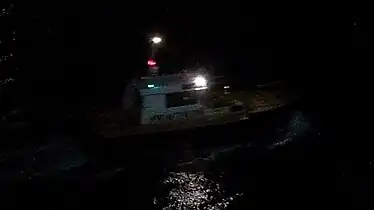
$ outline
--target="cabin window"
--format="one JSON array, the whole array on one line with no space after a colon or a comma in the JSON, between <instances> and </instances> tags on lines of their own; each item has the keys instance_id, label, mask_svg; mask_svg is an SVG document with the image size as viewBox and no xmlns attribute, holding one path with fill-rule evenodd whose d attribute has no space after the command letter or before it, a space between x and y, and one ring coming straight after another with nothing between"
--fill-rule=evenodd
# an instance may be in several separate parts
<instances>
[{"instance_id":1,"label":"cabin window","mask_svg":"<svg viewBox=\"0 0 374 210\"><path fill-rule=\"evenodd\" d=\"M198 98L196 92L192 91L187 91L185 92L180 92L170 93L166 95L166 104L167 108L174 107L182 106L193 105L198 103Z\"/></svg>"}]
</instances>

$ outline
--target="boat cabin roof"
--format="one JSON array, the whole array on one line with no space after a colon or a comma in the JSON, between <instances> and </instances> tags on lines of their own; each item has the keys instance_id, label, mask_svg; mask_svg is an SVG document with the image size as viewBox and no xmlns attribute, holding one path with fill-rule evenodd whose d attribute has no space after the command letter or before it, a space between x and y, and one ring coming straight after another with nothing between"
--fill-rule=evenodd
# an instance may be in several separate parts
<instances>
[{"instance_id":1,"label":"boat cabin roof","mask_svg":"<svg viewBox=\"0 0 374 210\"><path fill-rule=\"evenodd\" d=\"M179 74L167 75L148 77L142 77L137 85L139 89L148 89L150 84L150 86L154 85L156 87L166 86L170 86L178 84L186 84L193 83L193 79L200 74L194 73L185 73L183 74Z\"/></svg>"},{"instance_id":2,"label":"boat cabin roof","mask_svg":"<svg viewBox=\"0 0 374 210\"><path fill-rule=\"evenodd\" d=\"M180 73L182 74L165 75L159 76L141 77L141 78L137 80L133 80L133 83L135 86L139 91L142 96L148 95L163 94L186 91L190 91L192 90L183 88L183 85L193 84L193 81L196 76L201 75L197 73Z\"/></svg>"}]
</instances>

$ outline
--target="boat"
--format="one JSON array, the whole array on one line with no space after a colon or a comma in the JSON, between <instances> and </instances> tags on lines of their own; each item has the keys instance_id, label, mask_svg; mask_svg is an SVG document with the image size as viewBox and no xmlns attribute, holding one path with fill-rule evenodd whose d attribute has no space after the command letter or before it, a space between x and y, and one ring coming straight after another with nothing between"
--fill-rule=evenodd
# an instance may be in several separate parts
<instances>
[{"instance_id":1,"label":"boat","mask_svg":"<svg viewBox=\"0 0 374 210\"><path fill-rule=\"evenodd\" d=\"M197 72L184 72L176 74L156 76L142 77L139 79L134 79L127 84L122 101L122 105L125 115L129 122L126 128L119 128L122 133L141 133L156 132L195 127L239 121L248 119L246 108L240 101L234 100L226 100L229 91L227 90L230 86L227 85L221 86L217 84L215 77ZM222 87L224 90L220 92L217 98L217 88L213 87Z\"/></svg>"}]
</instances>

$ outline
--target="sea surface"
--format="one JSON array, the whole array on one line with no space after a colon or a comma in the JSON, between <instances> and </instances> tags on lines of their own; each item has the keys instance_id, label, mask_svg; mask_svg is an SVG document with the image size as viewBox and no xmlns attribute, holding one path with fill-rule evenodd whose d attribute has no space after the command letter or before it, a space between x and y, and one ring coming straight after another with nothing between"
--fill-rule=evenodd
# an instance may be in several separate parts
<instances>
[{"instance_id":1,"label":"sea surface","mask_svg":"<svg viewBox=\"0 0 374 210\"><path fill-rule=\"evenodd\" d=\"M106 208L145 209L240 209L280 207L365 207L369 205L373 187L370 176L372 168L370 159L361 160L359 169L354 169L352 160L334 150L334 141L329 133L329 127L318 110L302 100L275 110L253 114L250 120L221 126L215 126L161 134L135 136L131 138L104 139L92 134L45 136L49 140L40 145L30 145L15 149L1 152L0 182L4 200L13 206L24 205L23 200L30 206L47 207L102 207ZM357 177L357 173L366 175Z\"/></svg>"}]
</instances>

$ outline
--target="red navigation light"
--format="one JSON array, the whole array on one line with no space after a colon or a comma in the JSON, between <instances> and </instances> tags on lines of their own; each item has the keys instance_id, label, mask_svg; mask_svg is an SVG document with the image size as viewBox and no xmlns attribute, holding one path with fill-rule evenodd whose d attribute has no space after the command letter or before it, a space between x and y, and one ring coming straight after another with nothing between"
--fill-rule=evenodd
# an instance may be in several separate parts
<instances>
[{"instance_id":1,"label":"red navigation light","mask_svg":"<svg viewBox=\"0 0 374 210\"><path fill-rule=\"evenodd\" d=\"M148 62L147 62L149 66L155 66L156 64L157 63L153 60L148 60Z\"/></svg>"}]
</instances>

